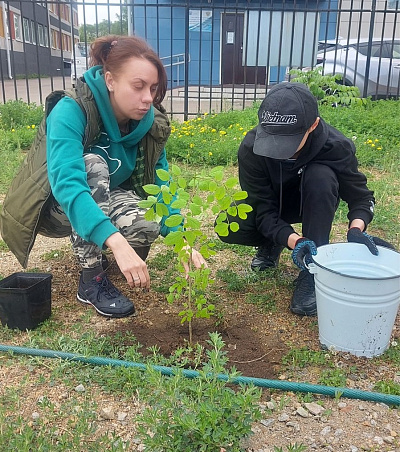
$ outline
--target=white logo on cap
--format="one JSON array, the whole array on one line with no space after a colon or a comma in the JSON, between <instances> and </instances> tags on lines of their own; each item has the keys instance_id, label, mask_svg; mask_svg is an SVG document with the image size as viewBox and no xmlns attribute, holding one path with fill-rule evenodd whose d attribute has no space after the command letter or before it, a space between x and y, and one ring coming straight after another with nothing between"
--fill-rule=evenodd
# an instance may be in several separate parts
<instances>
[{"instance_id":1,"label":"white logo on cap","mask_svg":"<svg viewBox=\"0 0 400 452\"><path fill-rule=\"evenodd\" d=\"M261 124L285 125L296 124L297 122L297 115L293 114L294 115L287 114L289 115L281 115L277 112L272 113L266 110L265 109L262 113L262 117Z\"/></svg>"}]
</instances>

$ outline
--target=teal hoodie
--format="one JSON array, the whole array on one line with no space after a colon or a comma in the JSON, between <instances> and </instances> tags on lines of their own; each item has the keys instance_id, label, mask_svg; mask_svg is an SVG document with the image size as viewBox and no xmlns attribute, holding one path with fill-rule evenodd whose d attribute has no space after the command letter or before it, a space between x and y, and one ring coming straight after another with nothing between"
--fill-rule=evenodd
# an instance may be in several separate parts
<instances>
[{"instance_id":1,"label":"teal hoodie","mask_svg":"<svg viewBox=\"0 0 400 452\"><path fill-rule=\"evenodd\" d=\"M103 123L103 128L99 141L85 152L82 145L86 122L85 115L76 101L68 97L62 98L53 109L47 119L47 153L48 175L53 195L65 213L75 231L85 240L96 244L102 248L106 239L118 230L111 222L110 218L105 215L93 199L87 181L83 153L92 153L102 156L108 164L110 175L110 189L117 187L130 177L136 165L137 147L140 141L152 126L154 119L154 107L139 121L131 121L131 132L127 135L121 138L120 130L109 100L108 92L104 79L101 66L94 66L85 73L85 80L93 94ZM168 170L168 165L164 149L155 168ZM161 235L167 235L169 230L162 222L161 227ZM156 184L161 185L164 183L156 177ZM177 212L170 209L171 214Z\"/></svg>"}]
</instances>

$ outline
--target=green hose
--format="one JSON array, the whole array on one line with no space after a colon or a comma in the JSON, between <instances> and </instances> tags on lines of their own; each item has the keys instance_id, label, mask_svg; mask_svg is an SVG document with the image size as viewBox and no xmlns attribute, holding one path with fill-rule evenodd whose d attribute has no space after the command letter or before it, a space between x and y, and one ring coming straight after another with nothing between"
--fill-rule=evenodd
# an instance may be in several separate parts
<instances>
[{"instance_id":1,"label":"green hose","mask_svg":"<svg viewBox=\"0 0 400 452\"><path fill-rule=\"evenodd\" d=\"M400 405L400 396L365 391L340 387L333 387L304 383L239 376L231 380L227 374L218 374L217 379L235 384L252 384L259 387L276 389L287 391L310 393L321 394L333 397L338 396L347 398L378 402L384 403L388 405ZM138 363L102 357L87 357L72 353L7 345L0 344L0 352L5 352L19 354L61 359L80 362L95 365L103 365L129 367L144 370L150 367L164 375L170 376L174 376L174 370L170 367L155 365L148 366L142 363ZM183 369L179 371L187 378L196 378L200 376L199 372L192 370Z\"/></svg>"}]
</instances>

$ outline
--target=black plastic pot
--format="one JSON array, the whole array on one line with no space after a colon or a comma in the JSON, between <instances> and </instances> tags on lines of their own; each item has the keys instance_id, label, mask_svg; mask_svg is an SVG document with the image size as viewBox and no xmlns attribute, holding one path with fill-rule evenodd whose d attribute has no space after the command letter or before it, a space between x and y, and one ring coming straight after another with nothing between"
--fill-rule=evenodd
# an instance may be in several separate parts
<instances>
[{"instance_id":1,"label":"black plastic pot","mask_svg":"<svg viewBox=\"0 0 400 452\"><path fill-rule=\"evenodd\" d=\"M52 274L28 273L21 272L12 274L0 281L0 319L3 326L7 326L12 329L17 328L21 330L32 329L36 328L39 324L49 318L51 314L51 284Z\"/></svg>"}]
</instances>

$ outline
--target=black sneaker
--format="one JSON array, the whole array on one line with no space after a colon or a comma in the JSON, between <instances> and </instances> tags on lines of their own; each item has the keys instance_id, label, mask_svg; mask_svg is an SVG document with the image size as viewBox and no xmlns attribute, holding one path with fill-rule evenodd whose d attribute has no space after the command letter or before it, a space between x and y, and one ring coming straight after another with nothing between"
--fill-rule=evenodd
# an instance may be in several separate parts
<instances>
[{"instance_id":1,"label":"black sneaker","mask_svg":"<svg viewBox=\"0 0 400 452\"><path fill-rule=\"evenodd\" d=\"M104 272L93 278L90 282L86 283L83 282L82 274L81 274L77 296L77 299L83 303L92 305L98 313L104 316L116 318L126 317L135 313L135 309L133 303L120 292L108 279Z\"/></svg>"},{"instance_id":2,"label":"black sneaker","mask_svg":"<svg viewBox=\"0 0 400 452\"><path fill-rule=\"evenodd\" d=\"M294 313L301 316L314 316L317 314L317 310L315 290L314 275L310 273L306 270L302 270L299 274L296 282L296 286L292 297L290 306L290 310Z\"/></svg>"},{"instance_id":3,"label":"black sneaker","mask_svg":"<svg viewBox=\"0 0 400 452\"><path fill-rule=\"evenodd\" d=\"M278 266L280 255L284 247L273 243L258 247L257 253L252 260L251 265L251 269L254 271L264 271L270 268L275 268Z\"/></svg>"}]
</instances>

